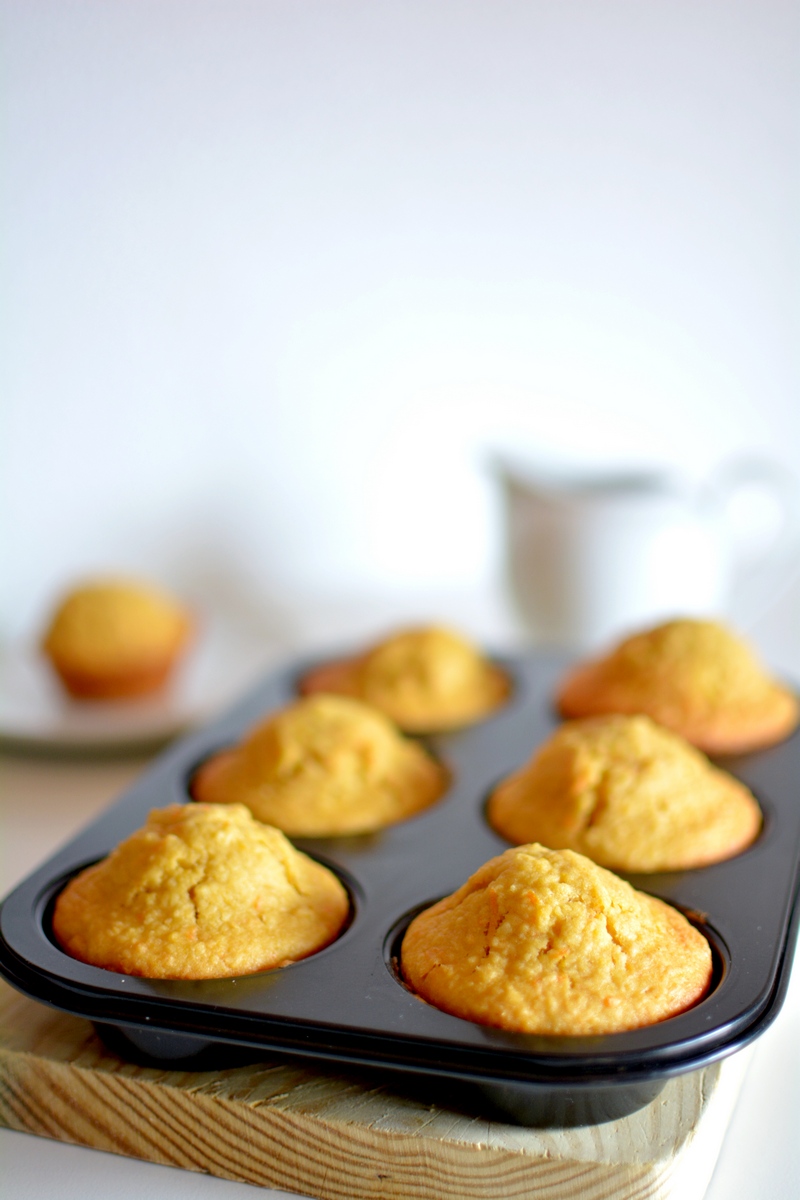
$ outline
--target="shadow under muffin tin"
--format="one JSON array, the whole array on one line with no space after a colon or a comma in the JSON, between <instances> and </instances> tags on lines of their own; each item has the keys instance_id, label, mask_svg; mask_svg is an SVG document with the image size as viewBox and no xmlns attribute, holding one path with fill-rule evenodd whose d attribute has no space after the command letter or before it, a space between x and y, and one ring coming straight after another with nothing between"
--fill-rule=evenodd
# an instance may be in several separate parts
<instances>
[{"instance_id":1,"label":"shadow under muffin tin","mask_svg":"<svg viewBox=\"0 0 800 1200\"><path fill-rule=\"evenodd\" d=\"M568 661L558 653L497 660L511 677L512 697L496 714L466 729L422 739L452 774L449 788L434 806L400 824L370 835L290 840L337 873L351 895L351 920L337 940L305 960L261 974L209 981L150 980L115 974L71 959L53 942L49 920L55 898L66 881L144 824L149 810L190 799L192 773L208 756L238 741L260 719L297 698L297 682L311 662L276 672L220 719L182 740L161 756L112 807L13 891L0 909L0 972L19 990L38 1000L94 1021L104 1039L123 1055L173 1066L235 1065L278 1054L307 1056L330 1069L379 1068L391 1086L413 1088L422 1080L429 1101L456 1083L457 1104L529 1125L573 1125L615 1119L651 1101L670 1076L699 1068L738 1049L763 1032L780 1008L786 990L800 911L800 733L771 749L717 761L753 790L765 817L758 841L735 859L694 870L622 877L685 912L710 940L715 959L715 978L708 996L695 1007L656 1025L595 1037L548 1037L506 1032L455 1017L419 1001L403 984L396 965L402 934L415 913L459 887L481 864L509 847L485 822L485 803L492 786L527 760L559 723L551 699Z\"/></svg>"}]
</instances>

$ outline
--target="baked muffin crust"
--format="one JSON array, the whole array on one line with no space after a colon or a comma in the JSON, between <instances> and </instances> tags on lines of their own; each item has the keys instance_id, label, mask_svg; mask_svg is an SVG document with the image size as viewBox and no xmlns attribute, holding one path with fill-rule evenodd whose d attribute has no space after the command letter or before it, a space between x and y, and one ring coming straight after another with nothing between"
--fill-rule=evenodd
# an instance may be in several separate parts
<instances>
[{"instance_id":1,"label":"baked muffin crust","mask_svg":"<svg viewBox=\"0 0 800 1200\"><path fill-rule=\"evenodd\" d=\"M563 680L556 699L561 715L568 718L614 713L644 713L675 732L710 754L740 753L764 747L787 737L798 724L798 701L794 694L769 676L747 644L718 622L682 618L628 637L604 657L578 665Z\"/></svg>"},{"instance_id":2,"label":"baked muffin crust","mask_svg":"<svg viewBox=\"0 0 800 1200\"><path fill-rule=\"evenodd\" d=\"M235 976L280 967L314 953L336 938L348 916L350 903L344 887L332 872L293 848L281 832L258 823L243 805L205 805L189 803L152 811L145 826L123 841L107 858L76 876L56 899L52 929L63 950L81 961L123 974L165 979L203 979Z\"/></svg>"},{"instance_id":3,"label":"baked muffin crust","mask_svg":"<svg viewBox=\"0 0 800 1200\"><path fill-rule=\"evenodd\" d=\"M401 950L402 974L411 988L425 1001L457 1017L509 1030L533 1034L570 1036L607 1034L660 1022L695 1005L707 991L713 974L710 944L676 909L643 893L581 855L532 844L514 848L484 864L460 889L417 916L406 931Z\"/></svg>"},{"instance_id":4,"label":"baked muffin crust","mask_svg":"<svg viewBox=\"0 0 800 1200\"><path fill-rule=\"evenodd\" d=\"M716 768L691 744L645 717L613 715L570 722L557 729L524 766L504 780L491 795L486 813L493 828L512 843L540 842L553 849L573 849L607 868L636 872L652 872L693 868L726 859L740 852L756 838L761 825L761 812L749 789L727 773Z\"/></svg>"},{"instance_id":5,"label":"baked muffin crust","mask_svg":"<svg viewBox=\"0 0 800 1200\"><path fill-rule=\"evenodd\" d=\"M257 818L295 836L333 836L369 832L405 819L425 809L439 798L449 782L447 772L419 744L403 737L387 717L367 704L343 696L320 694L303 699L259 723L238 747L218 754L201 766L192 782L192 792L197 800L219 803L245 803Z\"/></svg>"},{"instance_id":6,"label":"baked muffin crust","mask_svg":"<svg viewBox=\"0 0 800 1200\"><path fill-rule=\"evenodd\" d=\"M510 688L506 675L483 657L473 644L450 628L427 626L401 631L377 644L358 657L327 664L309 673L300 684L304 695L323 690L358 697L382 711L407 732L437 732L468 725L487 716L506 701Z\"/></svg>"},{"instance_id":7,"label":"baked muffin crust","mask_svg":"<svg viewBox=\"0 0 800 1200\"><path fill-rule=\"evenodd\" d=\"M56 608L42 641L42 648L69 693L76 698L112 699L144 695L155 691L162 686L188 644L193 624L187 610L162 591L136 581L119 579L103 579L89 582L70 592Z\"/></svg>"}]
</instances>

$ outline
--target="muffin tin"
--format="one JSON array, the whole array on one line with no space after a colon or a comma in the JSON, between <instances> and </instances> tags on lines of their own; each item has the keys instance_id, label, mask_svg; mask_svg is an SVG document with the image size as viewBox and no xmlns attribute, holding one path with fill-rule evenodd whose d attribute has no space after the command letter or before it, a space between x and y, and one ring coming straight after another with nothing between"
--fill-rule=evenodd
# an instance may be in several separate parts
<instances>
[{"instance_id":1,"label":"muffin tin","mask_svg":"<svg viewBox=\"0 0 800 1200\"><path fill-rule=\"evenodd\" d=\"M403 823L369 836L291 840L337 873L351 893L352 919L339 939L309 959L259 975L212 981L156 981L120 975L72 960L51 940L50 917L55 897L70 877L105 854L143 822L151 808L190 801L191 774L209 755L233 743L261 717L296 698L298 678L314 664L302 663L274 674L224 716L166 751L113 806L11 893L0 910L0 971L15 987L38 1000L94 1021L105 1040L126 1055L182 1066L228 1064L282 1054L301 1055L332 1067L390 1069L398 1087L423 1085L429 1099L455 1084L458 1103L488 1116L502 1115L529 1125L571 1125L614 1119L649 1102L671 1076L699 1068L742 1047L762 1032L778 1012L786 990L800 911L800 734L766 751L719 761L753 790L764 811L764 828L754 846L730 861L691 871L626 876L635 886L681 908L708 937L715 955L715 981L708 998L687 1012L650 1027L605 1036L560 1038L509 1033L459 1019L425 1004L404 987L396 965L402 935L412 915L461 885L483 863L509 846L485 822L485 803L493 784L523 763L559 723L551 701L567 660L550 653L497 659L513 680L513 696L495 715L465 730L423 739L453 774L449 790L433 807Z\"/></svg>"}]
</instances>

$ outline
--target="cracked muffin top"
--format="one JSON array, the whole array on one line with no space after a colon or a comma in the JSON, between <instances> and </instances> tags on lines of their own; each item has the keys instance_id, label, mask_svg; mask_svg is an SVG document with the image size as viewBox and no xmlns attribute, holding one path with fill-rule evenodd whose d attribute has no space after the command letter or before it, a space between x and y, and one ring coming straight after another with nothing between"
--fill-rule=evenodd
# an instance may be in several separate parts
<instances>
[{"instance_id":1,"label":"cracked muffin top","mask_svg":"<svg viewBox=\"0 0 800 1200\"><path fill-rule=\"evenodd\" d=\"M563 679L556 702L563 717L574 718L610 713L644 713L710 754L747 752L780 741L791 733L798 723L798 703L795 695L770 677L747 644L718 622L681 618L629 637L604 657L578 665Z\"/></svg>"},{"instance_id":2,"label":"cracked muffin top","mask_svg":"<svg viewBox=\"0 0 800 1200\"><path fill-rule=\"evenodd\" d=\"M219 806L188 803L151 811L146 825L121 843L107 858L73 878L56 900L52 929L63 950L85 963L129 975L163 979L211 979L254 973L281 966L315 953L337 937L350 912L347 892L333 873L293 848L281 832L257 822L243 805Z\"/></svg>"},{"instance_id":3,"label":"cracked muffin top","mask_svg":"<svg viewBox=\"0 0 800 1200\"><path fill-rule=\"evenodd\" d=\"M320 691L355 696L381 710L407 732L437 732L468 725L488 715L506 700L510 691L508 677L484 657L471 642L449 628L429 626L401 631L377 644L358 657L325 664L308 673L301 682L301 692L308 694Z\"/></svg>"},{"instance_id":4,"label":"cracked muffin top","mask_svg":"<svg viewBox=\"0 0 800 1200\"><path fill-rule=\"evenodd\" d=\"M258 818L294 836L335 836L368 832L401 821L428 807L440 797L448 783L448 773L418 743L403 737L387 717L367 704L343 696L320 694L303 699L260 722L238 746L214 756L199 768L192 782L192 792L197 800L218 803L241 802Z\"/></svg>"},{"instance_id":5,"label":"cracked muffin top","mask_svg":"<svg viewBox=\"0 0 800 1200\"><path fill-rule=\"evenodd\" d=\"M608 867L637 873L695 868L733 856L753 842L761 826L761 811L749 790L735 778L713 766L701 752L644 716L612 716L569 722L556 731L523 767L503 781L492 793L486 813L494 830L513 843L540 842L553 849L573 849Z\"/></svg>"},{"instance_id":6,"label":"cracked muffin top","mask_svg":"<svg viewBox=\"0 0 800 1200\"><path fill-rule=\"evenodd\" d=\"M581 855L531 844L514 848L484 864L462 887L412 920L401 945L402 976L423 1000L455 1016L507 1030L532 1034L573 1036L607 1034L660 1022L693 1006L706 994L713 973L709 942L674 908L641 892Z\"/></svg>"},{"instance_id":7,"label":"cracked muffin top","mask_svg":"<svg viewBox=\"0 0 800 1200\"><path fill-rule=\"evenodd\" d=\"M137 581L118 579L90 581L70 592L57 606L42 641L42 649L71 695L80 698L106 699L142 695L157 690L164 682L188 643L193 623L186 609L163 591Z\"/></svg>"}]
</instances>

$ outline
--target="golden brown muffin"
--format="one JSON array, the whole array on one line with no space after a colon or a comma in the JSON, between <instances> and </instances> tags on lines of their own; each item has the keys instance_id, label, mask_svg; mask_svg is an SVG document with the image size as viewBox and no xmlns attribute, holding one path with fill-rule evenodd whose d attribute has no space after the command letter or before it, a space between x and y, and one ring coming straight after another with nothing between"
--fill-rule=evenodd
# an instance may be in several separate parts
<instances>
[{"instance_id":1,"label":"golden brown muffin","mask_svg":"<svg viewBox=\"0 0 800 1200\"><path fill-rule=\"evenodd\" d=\"M359 701L340 696L320 694L302 700L260 722L239 746L212 757L199 769L192 782L192 794L200 801L219 803L244 802L255 816L295 836L332 836L369 832L408 818L438 800L448 783L447 773L420 745L403 737L385 715Z\"/></svg>"},{"instance_id":2,"label":"golden brown muffin","mask_svg":"<svg viewBox=\"0 0 800 1200\"><path fill-rule=\"evenodd\" d=\"M770 678L748 646L725 627L713 621L685 619L670 622L629 637L604 657L578 665L563 680L556 700L563 717L582 717L611 713L645 713L708 753L717 754L746 752L780 741L791 733L798 723L798 702L794 694Z\"/></svg>"},{"instance_id":3,"label":"golden brown muffin","mask_svg":"<svg viewBox=\"0 0 800 1200\"><path fill-rule=\"evenodd\" d=\"M405 732L438 732L468 725L488 715L506 701L510 690L507 676L484 658L470 642L452 630L438 627L421 627L400 632L376 645L356 658L326 664L309 673L301 682L300 690L304 695L321 691L358 697L383 711Z\"/></svg>"},{"instance_id":4,"label":"golden brown muffin","mask_svg":"<svg viewBox=\"0 0 800 1200\"><path fill-rule=\"evenodd\" d=\"M189 803L151 812L146 825L121 843L107 858L74 878L56 900L52 929L63 950L81 961L123 974L164 979L208 979L244 975L282 966L319 951L337 937L350 912L348 894L334 874L292 847L280 831L258 823L242 805L215 806Z\"/></svg>"},{"instance_id":5,"label":"golden brown muffin","mask_svg":"<svg viewBox=\"0 0 800 1200\"><path fill-rule=\"evenodd\" d=\"M68 691L74 698L107 699L141 696L157 691L165 682L188 644L193 623L186 609L161 591L135 581L111 579L89 582L68 594L57 607L42 642L42 648Z\"/></svg>"},{"instance_id":6,"label":"golden brown muffin","mask_svg":"<svg viewBox=\"0 0 800 1200\"><path fill-rule=\"evenodd\" d=\"M507 1030L544 1035L594 1035L611 1033L657 1023L690 1008L705 995L712 977L712 957L708 941L674 908L641 892L579 854L531 844L514 848L484 864L461 888L412 920L401 948L402 973L409 986L425 1001L458 1017Z\"/></svg>"},{"instance_id":7,"label":"golden brown muffin","mask_svg":"<svg viewBox=\"0 0 800 1200\"><path fill-rule=\"evenodd\" d=\"M539 842L553 849L573 849L606 867L633 872L652 872L692 868L729 858L753 842L761 826L761 811L749 790L733 777L711 765L704 755L681 738L643 716L609 716L569 722L556 731L522 768L503 781L491 795L486 815L494 829L513 843Z\"/></svg>"}]
</instances>

